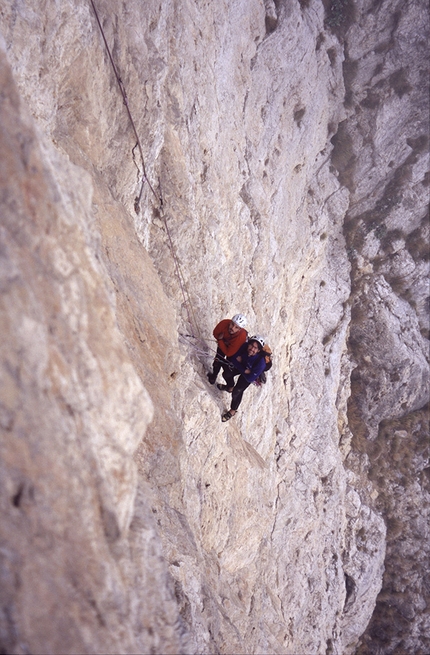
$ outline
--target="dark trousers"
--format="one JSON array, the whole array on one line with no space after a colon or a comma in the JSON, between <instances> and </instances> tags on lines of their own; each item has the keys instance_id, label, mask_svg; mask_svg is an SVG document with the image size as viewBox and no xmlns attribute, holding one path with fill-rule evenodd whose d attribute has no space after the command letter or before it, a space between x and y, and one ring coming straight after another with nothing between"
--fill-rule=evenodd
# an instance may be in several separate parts
<instances>
[{"instance_id":1,"label":"dark trousers","mask_svg":"<svg viewBox=\"0 0 430 655\"><path fill-rule=\"evenodd\" d=\"M248 387L251 383L247 381L245 377L236 369L232 370L226 367L223 367L223 376L225 380L228 387L231 388L233 387L232 396L231 409L235 411L237 410L242 400L243 394ZM234 378L239 374L239 378L235 384Z\"/></svg>"},{"instance_id":2,"label":"dark trousers","mask_svg":"<svg viewBox=\"0 0 430 655\"><path fill-rule=\"evenodd\" d=\"M222 351L218 346L216 353L215 359L214 359L212 367L213 371L213 375L217 376L220 370L222 366L223 369L224 368L223 364L228 361L227 360L226 356Z\"/></svg>"}]
</instances>

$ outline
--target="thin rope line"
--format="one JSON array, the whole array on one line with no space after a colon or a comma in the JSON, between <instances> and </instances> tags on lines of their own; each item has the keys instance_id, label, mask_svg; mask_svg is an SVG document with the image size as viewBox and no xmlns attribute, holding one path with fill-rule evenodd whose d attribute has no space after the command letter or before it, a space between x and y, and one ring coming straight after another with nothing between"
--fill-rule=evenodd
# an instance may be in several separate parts
<instances>
[{"instance_id":1,"label":"thin rope line","mask_svg":"<svg viewBox=\"0 0 430 655\"><path fill-rule=\"evenodd\" d=\"M113 59L98 13L93 0L90 0L110 61L113 70L126 108L131 125L135 135L142 163L142 183L139 195L135 199L134 208L136 213L139 213L142 193L145 180L157 202L166 230L168 237L170 249L174 260L177 274L188 316L190 327L196 329L201 340L201 336L192 306L190 295L179 262L168 225L166 216L164 210L162 194L157 194L148 177L146 171L143 151L140 140L129 106L126 90ZM193 320L191 319L190 310L193 316Z\"/></svg>"},{"instance_id":2,"label":"thin rope line","mask_svg":"<svg viewBox=\"0 0 430 655\"><path fill-rule=\"evenodd\" d=\"M138 198L137 207L140 200L145 179L146 180L155 198L160 201L146 173L145 163L143 151L138 133L129 107L128 99L124 84L119 74L111 53L98 13L93 0L90 0L105 46L124 102L132 128L134 132L139 150L142 164L143 177L142 182L142 187ZM135 202L135 211L136 209L136 200Z\"/></svg>"},{"instance_id":3,"label":"thin rope line","mask_svg":"<svg viewBox=\"0 0 430 655\"><path fill-rule=\"evenodd\" d=\"M163 197L161 191L161 185L159 181L160 187L160 208L161 214L169 241L171 252L174 259L178 277L182 292L190 326L196 328L199 337L203 342L198 326L186 281L181 269L179 260L177 256L170 230L167 222L167 218L164 211Z\"/></svg>"},{"instance_id":4,"label":"thin rope line","mask_svg":"<svg viewBox=\"0 0 430 655\"><path fill-rule=\"evenodd\" d=\"M188 318L191 328L193 328L193 322L190 315L190 309L191 303L188 291L186 287L186 283L183 277L178 258L177 258L167 221L164 211L162 215L172 254L175 263L177 274L188 316ZM196 332L199 332L198 328Z\"/></svg>"}]
</instances>

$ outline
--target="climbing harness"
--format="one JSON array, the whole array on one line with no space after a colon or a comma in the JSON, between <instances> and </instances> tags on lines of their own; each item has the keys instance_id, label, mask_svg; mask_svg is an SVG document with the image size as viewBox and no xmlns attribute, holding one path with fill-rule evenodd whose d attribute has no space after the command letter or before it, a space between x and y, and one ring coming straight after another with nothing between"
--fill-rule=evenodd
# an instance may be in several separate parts
<instances>
[{"instance_id":1,"label":"climbing harness","mask_svg":"<svg viewBox=\"0 0 430 655\"><path fill-rule=\"evenodd\" d=\"M142 146L129 105L126 89L113 59L94 1L90 0L109 58L116 79L127 111L128 117L136 139L136 144L133 149L133 161L135 161L134 156L134 151L137 145L139 152L142 165L142 182L139 194L135 199L134 204L135 212L138 214L140 210L140 204L145 180L158 205L160 215L163 221L168 238L169 246L175 265L177 275L188 317L189 324L192 329L196 329L197 333L200 337L200 333L194 313L189 293L184 276L182 272L165 215L160 180L159 185L160 192L158 195L147 176Z\"/></svg>"}]
</instances>

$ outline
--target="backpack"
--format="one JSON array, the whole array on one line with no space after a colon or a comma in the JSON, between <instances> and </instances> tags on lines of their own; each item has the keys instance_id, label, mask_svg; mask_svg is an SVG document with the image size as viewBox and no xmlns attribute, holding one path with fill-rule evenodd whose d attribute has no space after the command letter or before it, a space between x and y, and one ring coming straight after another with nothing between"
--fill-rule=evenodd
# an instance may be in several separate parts
<instances>
[{"instance_id":1,"label":"backpack","mask_svg":"<svg viewBox=\"0 0 430 655\"><path fill-rule=\"evenodd\" d=\"M265 371L269 371L272 366L272 351L270 347L266 344L263 348L263 351L266 364Z\"/></svg>"},{"instance_id":2,"label":"backpack","mask_svg":"<svg viewBox=\"0 0 430 655\"><path fill-rule=\"evenodd\" d=\"M262 355L265 360L265 368L264 370L255 381L256 386L260 386L266 383L267 380L266 375L266 371L269 371L273 364L272 359L272 352L270 347L266 343L262 350Z\"/></svg>"}]
</instances>

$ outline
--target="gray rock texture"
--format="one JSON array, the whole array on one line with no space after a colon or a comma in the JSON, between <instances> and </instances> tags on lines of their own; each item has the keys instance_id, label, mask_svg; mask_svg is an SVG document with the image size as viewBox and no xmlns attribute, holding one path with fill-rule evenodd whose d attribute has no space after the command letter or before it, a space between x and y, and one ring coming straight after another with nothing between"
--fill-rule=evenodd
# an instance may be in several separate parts
<instances>
[{"instance_id":1,"label":"gray rock texture","mask_svg":"<svg viewBox=\"0 0 430 655\"><path fill-rule=\"evenodd\" d=\"M332 655L423 655L429 651L428 507L429 295L427 16L424 2L283 0L149 1L85 0L0 2L0 278L1 300L0 383L1 475L0 651L10 653L102 653ZM236 417L224 425L219 418L231 400L206 379L215 351L213 325L239 311L247 315L249 332L265 335L275 355L266 385L249 387Z\"/></svg>"}]
</instances>

